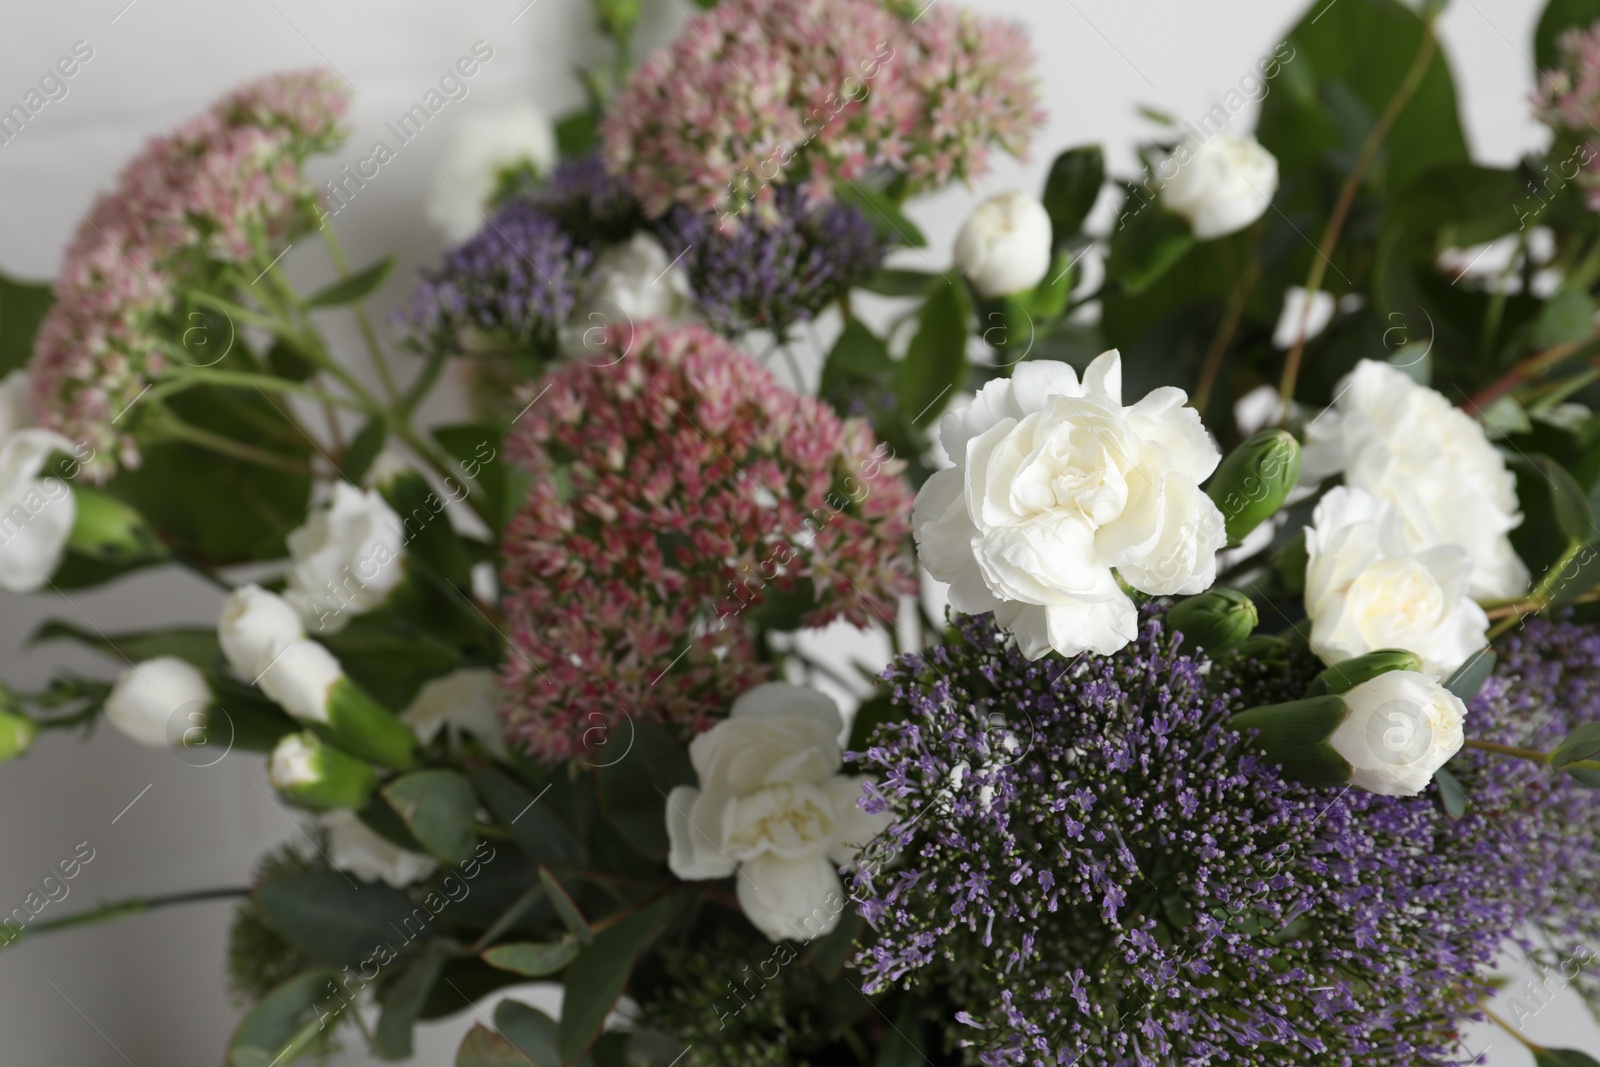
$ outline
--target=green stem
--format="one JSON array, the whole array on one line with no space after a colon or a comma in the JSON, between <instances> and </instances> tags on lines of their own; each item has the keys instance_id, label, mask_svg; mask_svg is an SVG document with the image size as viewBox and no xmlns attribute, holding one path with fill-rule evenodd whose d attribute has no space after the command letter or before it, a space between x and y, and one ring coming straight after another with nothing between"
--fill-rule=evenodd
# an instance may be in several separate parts
<instances>
[{"instance_id":1,"label":"green stem","mask_svg":"<svg viewBox=\"0 0 1600 1067\"><path fill-rule=\"evenodd\" d=\"M161 385L152 390L151 399L160 399L197 386L206 384L247 388L297 394L320 402L372 413L372 409L355 399L333 395L299 382L273 376L241 371L226 371L207 368L190 368L176 371L166 377Z\"/></svg>"},{"instance_id":2,"label":"green stem","mask_svg":"<svg viewBox=\"0 0 1600 1067\"><path fill-rule=\"evenodd\" d=\"M1544 1046L1537 1045L1521 1035L1517 1029L1490 1009L1487 1004L1481 1004L1480 1008L1488 1018L1529 1050L1535 1054L1545 1051Z\"/></svg>"},{"instance_id":3,"label":"green stem","mask_svg":"<svg viewBox=\"0 0 1600 1067\"><path fill-rule=\"evenodd\" d=\"M1203 416L1207 410L1216 381L1223 365L1225 355L1237 331L1250 295L1259 279L1259 260L1256 253L1262 226L1258 222L1252 231L1249 262L1235 284L1222 320L1206 356L1191 405Z\"/></svg>"},{"instance_id":4,"label":"green stem","mask_svg":"<svg viewBox=\"0 0 1600 1067\"><path fill-rule=\"evenodd\" d=\"M174 416L161 421L158 432L172 439L183 441L244 461L305 476L315 477L315 472L307 465L280 454L204 430L182 421Z\"/></svg>"},{"instance_id":5,"label":"green stem","mask_svg":"<svg viewBox=\"0 0 1600 1067\"><path fill-rule=\"evenodd\" d=\"M1410 68L1364 143L1354 166L1344 181L1313 261L1306 285L1306 312L1308 316L1312 300L1322 287L1327 268L1358 190L1392 127L1420 86L1437 48L1436 23L1438 15L1436 11L1425 23L1423 39ZM1280 391L1286 419L1293 396L1306 342L1303 325L1287 357L1280 385Z\"/></svg>"},{"instance_id":6,"label":"green stem","mask_svg":"<svg viewBox=\"0 0 1600 1067\"><path fill-rule=\"evenodd\" d=\"M1474 739L1465 739L1464 747L1547 765L1551 763L1554 754ZM1582 760L1567 764L1562 769L1576 768L1582 770L1600 770L1600 761L1592 760Z\"/></svg>"},{"instance_id":7,"label":"green stem","mask_svg":"<svg viewBox=\"0 0 1600 1067\"><path fill-rule=\"evenodd\" d=\"M399 402L400 394L385 355L361 301L357 300L352 308L369 355L383 385L386 394L392 405ZM342 279L348 278L351 273L340 243L332 227L323 225L322 233L331 258Z\"/></svg>"},{"instance_id":8,"label":"green stem","mask_svg":"<svg viewBox=\"0 0 1600 1067\"><path fill-rule=\"evenodd\" d=\"M1515 606L1526 610L1520 610L1498 621L1489 630L1486 636L1491 641L1513 627L1527 614L1535 614L1548 608L1560 580L1561 571L1589 546L1574 541L1557 561L1550 566L1541 580L1524 603Z\"/></svg>"},{"instance_id":9,"label":"green stem","mask_svg":"<svg viewBox=\"0 0 1600 1067\"><path fill-rule=\"evenodd\" d=\"M21 931L22 937L115 919L160 908L182 904L248 897L251 892L250 886L191 891L162 896L133 898L108 904L89 911L29 925ZM4 944L16 944L20 936Z\"/></svg>"}]
</instances>

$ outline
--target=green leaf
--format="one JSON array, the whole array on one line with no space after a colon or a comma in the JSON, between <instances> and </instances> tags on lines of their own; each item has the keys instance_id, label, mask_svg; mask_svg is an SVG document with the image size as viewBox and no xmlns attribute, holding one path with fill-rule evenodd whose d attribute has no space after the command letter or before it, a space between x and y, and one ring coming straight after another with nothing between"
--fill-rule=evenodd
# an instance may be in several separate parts
<instances>
[{"instance_id":1,"label":"green leaf","mask_svg":"<svg viewBox=\"0 0 1600 1067\"><path fill-rule=\"evenodd\" d=\"M588 922L565 889L550 871L548 867L540 866L539 871L540 881L549 900L557 913L569 930L578 940L587 945L593 941L594 937Z\"/></svg>"},{"instance_id":2,"label":"green leaf","mask_svg":"<svg viewBox=\"0 0 1600 1067\"><path fill-rule=\"evenodd\" d=\"M632 744L625 755L601 767L598 777L601 804L605 815L623 837L643 854L658 860L666 860L669 844L666 829L666 798L677 785L694 785L697 779L685 748L671 733L654 723L630 720L632 728Z\"/></svg>"},{"instance_id":3,"label":"green leaf","mask_svg":"<svg viewBox=\"0 0 1600 1067\"><path fill-rule=\"evenodd\" d=\"M505 1038L480 1024L475 1024L463 1040L456 1053L455 1067L528 1067L529 1059Z\"/></svg>"},{"instance_id":4,"label":"green leaf","mask_svg":"<svg viewBox=\"0 0 1600 1067\"><path fill-rule=\"evenodd\" d=\"M1572 544L1583 545L1593 541L1599 535L1587 497L1576 481L1563 467L1548 456L1536 455L1526 458L1525 462L1532 465L1536 473L1548 485L1554 506L1554 513L1558 529Z\"/></svg>"},{"instance_id":5,"label":"green leaf","mask_svg":"<svg viewBox=\"0 0 1600 1067\"><path fill-rule=\"evenodd\" d=\"M546 1014L535 1008L510 999L502 1001L495 1011L494 1020L497 1031L537 1067L562 1067L564 1060L558 1048L558 1024Z\"/></svg>"},{"instance_id":6,"label":"green leaf","mask_svg":"<svg viewBox=\"0 0 1600 1067\"><path fill-rule=\"evenodd\" d=\"M1472 656L1447 679L1443 683L1446 689L1465 703L1474 699L1492 673L1496 664L1497 656L1492 650L1485 648Z\"/></svg>"},{"instance_id":7,"label":"green leaf","mask_svg":"<svg viewBox=\"0 0 1600 1067\"><path fill-rule=\"evenodd\" d=\"M53 302L51 285L21 282L0 274L0 375L25 367L31 359L36 335L41 321Z\"/></svg>"},{"instance_id":8,"label":"green leaf","mask_svg":"<svg viewBox=\"0 0 1600 1067\"><path fill-rule=\"evenodd\" d=\"M419 957L409 963L389 987L383 989L382 1012L375 1035L375 1046L385 1059L403 1059L413 1055L412 1031L417 1015L433 986L439 979L445 960L445 947L436 941L428 943Z\"/></svg>"},{"instance_id":9,"label":"green leaf","mask_svg":"<svg viewBox=\"0 0 1600 1067\"><path fill-rule=\"evenodd\" d=\"M334 970L313 970L297 975L280 985L253 1006L235 1031L228 1045L228 1064L232 1067L283 1067L297 1059L314 1044L346 1003L331 991L340 973Z\"/></svg>"},{"instance_id":10,"label":"green leaf","mask_svg":"<svg viewBox=\"0 0 1600 1067\"><path fill-rule=\"evenodd\" d=\"M341 475L353 484L359 487L382 449L387 437L387 421L380 417L372 417L362 428L350 443L344 454Z\"/></svg>"},{"instance_id":11,"label":"green leaf","mask_svg":"<svg viewBox=\"0 0 1600 1067\"><path fill-rule=\"evenodd\" d=\"M1553 753L1551 759L1551 767L1562 768L1571 763L1588 760L1600 754L1600 722L1593 722L1580 725L1571 731Z\"/></svg>"},{"instance_id":12,"label":"green leaf","mask_svg":"<svg viewBox=\"0 0 1600 1067\"><path fill-rule=\"evenodd\" d=\"M1588 768L1582 768L1569 766L1566 770L1567 774L1586 786L1593 788L1600 788L1600 770Z\"/></svg>"},{"instance_id":13,"label":"green leaf","mask_svg":"<svg viewBox=\"0 0 1600 1067\"><path fill-rule=\"evenodd\" d=\"M138 662L159 656L175 656L203 670L211 668L220 654L215 628L186 628L118 633L111 635L85 630L71 623L56 620L43 623L27 638L30 645L52 640L73 640L124 664L128 661Z\"/></svg>"},{"instance_id":14,"label":"green leaf","mask_svg":"<svg viewBox=\"0 0 1600 1067\"><path fill-rule=\"evenodd\" d=\"M460 863L471 857L477 840L473 826L478 800L471 783L466 776L454 770L430 769L408 773L382 788L383 796L404 822L414 837L433 855L445 863Z\"/></svg>"},{"instance_id":15,"label":"green leaf","mask_svg":"<svg viewBox=\"0 0 1600 1067\"><path fill-rule=\"evenodd\" d=\"M498 945L484 951L480 956L484 961L497 968L528 977L540 978L555 974L567 966L578 954L580 946L576 940L563 940L558 942L544 943L526 942Z\"/></svg>"},{"instance_id":16,"label":"green leaf","mask_svg":"<svg viewBox=\"0 0 1600 1067\"><path fill-rule=\"evenodd\" d=\"M925 248L927 241L921 230L905 215L891 198L881 192L853 181L834 189L838 199L857 208L879 234L893 243L912 248Z\"/></svg>"},{"instance_id":17,"label":"green leaf","mask_svg":"<svg viewBox=\"0 0 1600 1067\"><path fill-rule=\"evenodd\" d=\"M1434 781L1439 791L1441 802L1448 817L1455 821L1465 816L1469 803L1469 798L1459 780L1445 768L1441 767L1434 773Z\"/></svg>"},{"instance_id":18,"label":"green leaf","mask_svg":"<svg viewBox=\"0 0 1600 1067\"><path fill-rule=\"evenodd\" d=\"M556 139L559 152L563 158L576 158L590 154L598 144L598 132L594 114L586 108L561 117L555 124Z\"/></svg>"},{"instance_id":19,"label":"green leaf","mask_svg":"<svg viewBox=\"0 0 1600 1067\"><path fill-rule=\"evenodd\" d=\"M1573 288L1562 288L1545 304L1532 324L1528 342L1530 348L1540 349L1585 339L1594 329L1596 305L1594 299L1588 292Z\"/></svg>"},{"instance_id":20,"label":"green leaf","mask_svg":"<svg viewBox=\"0 0 1600 1067\"><path fill-rule=\"evenodd\" d=\"M416 907L405 894L384 884L355 883L339 872L322 872L275 879L257 886L252 896L268 923L283 937L319 961L341 966L369 961L379 946L403 947L393 943L404 938L416 938L431 928L432 916L424 908Z\"/></svg>"},{"instance_id":21,"label":"green leaf","mask_svg":"<svg viewBox=\"0 0 1600 1067\"><path fill-rule=\"evenodd\" d=\"M594 1041L624 990L637 960L687 901L681 892L657 901L618 921L596 935L593 942L576 959L567 972L562 1016L559 1026L561 1058L567 1064L577 1060Z\"/></svg>"},{"instance_id":22,"label":"green leaf","mask_svg":"<svg viewBox=\"0 0 1600 1067\"><path fill-rule=\"evenodd\" d=\"M305 300L305 306L311 308L338 306L356 302L364 298L379 287L394 264L396 258L391 255L319 291Z\"/></svg>"},{"instance_id":23,"label":"green leaf","mask_svg":"<svg viewBox=\"0 0 1600 1067\"><path fill-rule=\"evenodd\" d=\"M1519 228L1517 213L1507 207L1526 195L1522 177L1516 170L1488 167L1458 159L1429 168L1395 196L1389 208L1386 221L1403 225L1409 234L1419 237L1432 237L1431 248L1437 252L1449 247L1461 248L1492 241Z\"/></svg>"},{"instance_id":24,"label":"green leaf","mask_svg":"<svg viewBox=\"0 0 1600 1067\"><path fill-rule=\"evenodd\" d=\"M1149 248L1143 260L1136 265L1124 265L1118 276L1123 292L1129 296L1137 296L1150 288L1187 255L1197 244L1191 232L1163 236Z\"/></svg>"},{"instance_id":25,"label":"green leaf","mask_svg":"<svg viewBox=\"0 0 1600 1067\"><path fill-rule=\"evenodd\" d=\"M488 513L498 518L496 533L522 504L526 491L526 483L518 489L515 475L526 475L518 468L514 468L499 457L506 427L484 422L435 427L431 432L435 439L458 464L464 477L481 487L485 495Z\"/></svg>"},{"instance_id":26,"label":"green leaf","mask_svg":"<svg viewBox=\"0 0 1600 1067\"><path fill-rule=\"evenodd\" d=\"M559 818L543 795L530 792L500 769L476 760L467 762L466 769L484 802L500 824L506 826L527 858L535 864L559 866L580 865L587 859L583 843Z\"/></svg>"},{"instance_id":27,"label":"green leaf","mask_svg":"<svg viewBox=\"0 0 1600 1067\"><path fill-rule=\"evenodd\" d=\"M384 479L378 486L379 492L390 505L402 523L407 556L422 562L447 582L459 588L469 587L471 561L448 513L453 506L467 507L462 501L469 490L454 479L446 479L444 493L439 492L416 470L407 470ZM468 607L467 623L471 626L482 622L476 610Z\"/></svg>"},{"instance_id":28,"label":"green leaf","mask_svg":"<svg viewBox=\"0 0 1600 1067\"><path fill-rule=\"evenodd\" d=\"M1534 32L1534 62L1538 72L1556 67L1559 60L1558 39L1563 32L1570 28L1586 29L1600 17L1600 0L1548 0Z\"/></svg>"},{"instance_id":29,"label":"green leaf","mask_svg":"<svg viewBox=\"0 0 1600 1067\"><path fill-rule=\"evenodd\" d=\"M894 297L904 297L924 294L942 277L938 274L910 269L885 267L879 270L862 284L862 288L877 294Z\"/></svg>"},{"instance_id":30,"label":"green leaf","mask_svg":"<svg viewBox=\"0 0 1600 1067\"><path fill-rule=\"evenodd\" d=\"M924 303L918 319L918 328L899 367L897 390L902 407L913 424L924 427L934 421L953 398L955 390L964 379L967 367L966 355L968 304L963 285L946 281Z\"/></svg>"},{"instance_id":31,"label":"green leaf","mask_svg":"<svg viewBox=\"0 0 1600 1067\"><path fill-rule=\"evenodd\" d=\"M1096 202L1105 179L1103 151L1099 145L1089 145L1067 150L1056 157L1046 181L1042 201L1051 218L1054 243L1059 245L1081 230L1083 222Z\"/></svg>"},{"instance_id":32,"label":"green leaf","mask_svg":"<svg viewBox=\"0 0 1600 1067\"><path fill-rule=\"evenodd\" d=\"M1537 1067L1600 1067L1600 1062L1586 1054L1575 1050L1542 1048L1534 1049L1534 1061Z\"/></svg>"}]
</instances>

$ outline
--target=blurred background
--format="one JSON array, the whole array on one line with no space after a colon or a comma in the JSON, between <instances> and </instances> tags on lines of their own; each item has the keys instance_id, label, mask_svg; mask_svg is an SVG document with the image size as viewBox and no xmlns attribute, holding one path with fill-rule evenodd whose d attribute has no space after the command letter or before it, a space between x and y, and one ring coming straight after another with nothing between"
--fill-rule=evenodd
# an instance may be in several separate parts
<instances>
[{"instance_id":1,"label":"blurred background","mask_svg":"<svg viewBox=\"0 0 1600 1067\"><path fill-rule=\"evenodd\" d=\"M449 5L419 0L78 0L24 5L12 0L0 16L0 111L20 100L46 69L81 40L93 53L67 87L0 150L0 272L37 281L51 276L82 213L147 137L172 127L242 80L273 69L327 65L354 86L353 134L342 151L309 167L318 181L368 153L374 140L478 40L494 49L464 100L450 105L338 214L335 224L354 263L397 252L400 263L375 302L387 316L406 298L417 267L436 258L442 244L422 213L451 124L480 107L526 98L557 115L583 103L576 68L605 54L585 0L469 0ZM130 896L246 884L261 852L299 834L267 784L261 756L234 753L212 767L197 769L104 728L85 741L54 733L0 775L0 912L17 905L61 859L93 854L49 918ZM1057 150L1100 141L1113 173L1132 173L1135 143L1157 134L1141 105L1187 120L1207 111L1275 49L1301 8L1278 0L966 0L971 7L1025 22L1039 58L1049 122L1026 164L1004 158L981 186L920 199L910 210L942 263L958 224L979 198L1011 187L1037 191ZM224 969L231 901L173 909L41 937L0 952L0 1063L83 1067L217 1063L239 1014L227 991ZM179 623L215 624L217 591L181 570L155 568L93 593L5 598L0 607L0 677L24 687L42 684L58 665L109 678L114 667L73 646L26 643L39 623L54 618L106 632ZM1480 161L1507 165L1548 135L1528 117L1535 0L1457 0L1441 21L1470 142ZM1558 993L1526 1025L1534 1041L1600 1050L1600 1031L1574 995ZM671 38L686 18L690 0L645 0L639 52ZM417 1063L447 1065L473 1014L419 1032ZM1504 1035L1486 1027L1469 1034L1468 1045L1497 1067L1532 1064L1530 1053ZM320 249L296 249L283 261L303 291L328 279ZM432 414L442 420L463 413L461 397L443 396ZM335 1064L376 1063L352 1046ZM1247 130L1253 108L1233 120ZM1102 201L1102 225L1114 210Z\"/></svg>"}]
</instances>

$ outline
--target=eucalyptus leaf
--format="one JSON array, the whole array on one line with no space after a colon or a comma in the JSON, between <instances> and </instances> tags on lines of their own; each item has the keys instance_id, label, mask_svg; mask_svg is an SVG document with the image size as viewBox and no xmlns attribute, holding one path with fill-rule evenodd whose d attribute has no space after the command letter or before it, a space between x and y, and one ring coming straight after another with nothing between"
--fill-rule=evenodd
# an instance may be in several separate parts
<instances>
[{"instance_id":1,"label":"eucalyptus leaf","mask_svg":"<svg viewBox=\"0 0 1600 1067\"><path fill-rule=\"evenodd\" d=\"M252 895L264 918L279 934L317 960L334 965L354 965L371 959L383 945L399 951L407 939L415 939L432 929L432 915L424 909L415 906L405 894L384 884L356 883L340 872L320 872L277 878L257 886Z\"/></svg>"},{"instance_id":2,"label":"eucalyptus leaf","mask_svg":"<svg viewBox=\"0 0 1600 1067\"><path fill-rule=\"evenodd\" d=\"M671 733L656 724L644 721L632 721L633 741L626 754L601 768L598 775L601 804L607 818L627 841L642 853L658 860L666 860L669 843L666 831L666 799L677 786L694 784L697 779L685 748Z\"/></svg>"},{"instance_id":3,"label":"eucalyptus leaf","mask_svg":"<svg viewBox=\"0 0 1600 1067\"><path fill-rule=\"evenodd\" d=\"M559 1049L557 1023L542 1011L520 1002L508 999L501 1002L495 1011L494 1022L499 1033L536 1067L563 1067L564 1060Z\"/></svg>"},{"instance_id":4,"label":"eucalyptus leaf","mask_svg":"<svg viewBox=\"0 0 1600 1067\"><path fill-rule=\"evenodd\" d=\"M479 954L484 961L497 968L528 977L541 978L555 974L567 966L578 954L580 946L575 939L548 943L526 942L497 945Z\"/></svg>"},{"instance_id":5,"label":"eucalyptus leaf","mask_svg":"<svg viewBox=\"0 0 1600 1067\"><path fill-rule=\"evenodd\" d=\"M585 847L569 827L559 818L541 792L537 794L526 789L513 778L494 766L478 761L469 761L466 768L484 802L500 824L506 826L525 855L534 863L560 866L581 864L585 858Z\"/></svg>"},{"instance_id":6,"label":"eucalyptus leaf","mask_svg":"<svg viewBox=\"0 0 1600 1067\"><path fill-rule=\"evenodd\" d=\"M1575 1050L1563 1049L1538 1048L1534 1050L1535 1067L1600 1067L1600 1062L1586 1054Z\"/></svg>"},{"instance_id":7,"label":"eucalyptus leaf","mask_svg":"<svg viewBox=\"0 0 1600 1067\"><path fill-rule=\"evenodd\" d=\"M455 1067L528 1067L529 1059L504 1037L480 1024L475 1024L467 1034L458 1048L454 1062Z\"/></svg>"},{"instance_id":8,"label":"eucalyptus leaf","mask_svg":"<svg viewBox=\"0 0 1600 1067\"><path fill-rule=\"evenodd\" d=\"M1557 768L1562 768L1571 763L1590 760L1600 754L1600 722L1583 723L1571 731L1551 755L1551 766Z\"/></svg>"},{"instance_id":9,"label":"eucalyptus leaf","mask_svg":"<svg viewBox=\"0 0 1600 1067\"><path fill-rule=\"evenodd\" d=\"M1439 791L1441 802L1447 815L1454 820L1462 818L1468 809L1469 799L1459 780L1448 769L1441 767L1434 773L1434 781Z\"/></svg>"},{"instance_id":10,"label":"eucalyptus leaf","mask_svg":"<svg viewBox=\"0 0 1600 1067\"><path fill-rule=\"evenodd\" d=\"M595 1040L626 987L636 961L688 901L682 892L662 898L614 923L595 935L593 943L583 950L568 970L565 983L566 992L559 1028L562 1061L570 1063L578 1059Z\"/></svg>"},{"instance_id":11,"label":"eucalyptus leaf","mask_svg":"<svg viewBox=\"0 0 1600 1067\"><path fill-rule=\"evenodd\" d=\"M435 857L446 863L460 863L471 857L476 843L476 835L473 828L478 799L471 783L466 776L456 771L443 769L427 769L406 774L382 789L382 794L415 838Z\"/></svg>"},{"instance_id":12,"label":"eucalyptus leaf","mask_svg":"<svg viewBox=\"0 0 1600 1067\"><path fill-rule=\"evenodd\" d=\"M332 284L304 300L306 306L312 308L330 307L354 303L366 297L379 287L394 264L395 258L392 254Z\"/></svg>"},{"instance_id":13,"label":"eucalyptus leaf","mask_svg":"<svg viewBox=\"0 0 1600 1067\"><path fill-rule=\"evenodd\" d=\"M382 999L382 1011L375 1034L375 1046L385 1059L403 1059L413 1055L412 1033L416 1018L430 991L439 978L446 958L446 951L440 942L429 943L418 957L408 963L391 985L385 988Z\"/></svg>"},{"instance_id":14,"label":"eucalyptus leaf","mask_svg":"<svg viewBox=\"0 0 1600 1067\"><path fill-rule=\"evenodd\" d=\"M550 871L548 867L540 867L539 872L540 881L550 902L563 922L577 939L587 945L594 941L594 935L587 920L560 882Z\"/></svg>"},{"instance_id":15,"label":"eucalyptus leaf","mask_svg":"<svg viewBox=\"0 0 1600 1067\"><path fill-rule=\"evenodd\" d=\"M1446 689L1465 703L1474 699L1492 673L1497 661L1496 653L1486 647L1471 657L1448 678L1443 683Z\"/></svg>"},{"instance_id":16,"label":"eucalyptus leaf","mask_svg":"<svg viewBox=\"0 0 1600 1067\"><path fill-rule=\"evenodd\" d=\"M339 972L330 968L305 972L288 979L252 1007L233 1034L228 1045L228 1067L282 1067L295 1061L316 1042L344 1006L344 1001L331 992Z\"/></svg>"}]
</instances>

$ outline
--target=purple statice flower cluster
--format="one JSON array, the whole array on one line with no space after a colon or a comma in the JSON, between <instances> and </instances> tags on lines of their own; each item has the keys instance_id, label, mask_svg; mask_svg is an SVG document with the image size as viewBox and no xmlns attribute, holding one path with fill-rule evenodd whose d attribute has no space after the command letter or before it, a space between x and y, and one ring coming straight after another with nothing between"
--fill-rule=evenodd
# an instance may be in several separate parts
<instances>
[{"instance_id":1,"label":"purple statice flower cluster","mask_svg":"<svg viewBox=\"0 0 1600 1067\"><path fill-rule=\"evenodd\" d=\"M411 345L427 350L454 353L497 350L510 346L553 353L560 328L571 313L592 255L569 236L557 221L526 199L514 199L499 207L478 234L448 252L441 267L425 270L408 311L402 315L401 327Z\"/></svg>"},{"instance_id":2,"label":"purple statice flower cluster","mask_svg":"<svg viewBox=\"0 0 1600 1067\"><path fill-rule=\"evenodd\" d=\"M962 620L955 640L899 662L888 675L907 720L880 728L860 762L880 779L863 806L895 814L896 823L864 853L853 886L876 936L858 960L870 992L902 986L938 989L954 1004L946 1034L975 1048L982 1062L1050 1065L1470 1063L1458 1029L1488 994L1490 969L1506 944L1553 951L1587 935L1574 898L1600 878L1594 843L1600 824L1600 795L1537 765L1468 753L1452 765L1473 799L1467 815L1452 821L1432 794L1394 799L1352 790L1315 790L1285 780L1226 722L1233 711L1304 688L1305 678L1279 678L1246 695L1237 686L1248 675L1204 670L1149 611L1137 641L1112 657L1028 661L986 616ZM1472 705L1472 734L1523 744L1550 743L1575 719L1600 717L1600 639L1585 629L1534 624L1508 647L1507 661Z\"/></svg>"},{"instance_id":3,"label":"purple statice flower cluster","mask_svg":"<svg viewBox=\"0 0 1600 1067\"><path fill-rule=\"evenodd\" d=\"M752 329L767 329L781 335L792 324L808 320L835 299L871 276L881 264L889 246L857 208L840 202L812 204L800 190L788 186L775 192L773 221L767 227L743 227L730 232L714 218L683 204L672 208L661 220L657 229L668 257L682 256L698 311L715 330L732 337Z\"/></svg>"},{"instance_id":4,"label":"purple statice flower cluster","mask_svg":"<svg viewBox=\"0 0 1600 1067\"><path fill-rule=\"evenodd\" d=\"M593 155L565 161L555 168L544 183L530 193L532 201L543 212L556 220L568 236L585 246L624 242L645 224L642 208L624 177L609 174L599 156Z\"/></svg>"}]
</instances>

